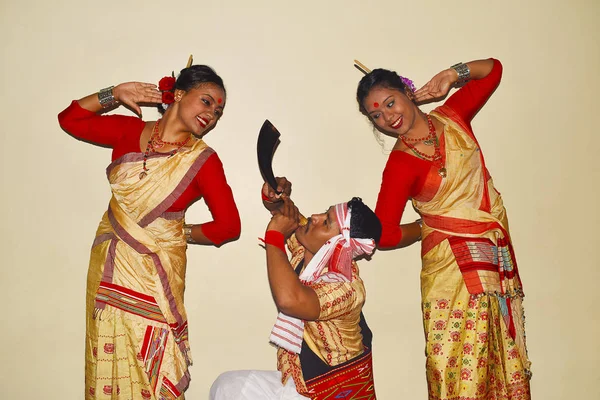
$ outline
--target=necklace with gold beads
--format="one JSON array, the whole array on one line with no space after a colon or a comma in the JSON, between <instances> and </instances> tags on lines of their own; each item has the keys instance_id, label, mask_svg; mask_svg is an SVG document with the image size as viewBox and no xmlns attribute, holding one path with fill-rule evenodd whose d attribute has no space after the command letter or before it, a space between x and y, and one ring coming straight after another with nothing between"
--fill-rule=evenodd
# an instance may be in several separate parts
<instances>
[{"instance_id":1,"label":"necklace with gold beads","mask_svg":"<svg viewBox=\"0 0 600 400\"><path fill-rule=\"evenodd\" d=\"M401 141L419 158L430 161L439 166L438 173L444 179L447 175L447 171L442 161L442 157L440 149L440 146L433 123L429 115L425 115L428 121L429 131L428 135L422 138L413 139L400 136ZM429 155L418 150L411 142L415 143L422 142L429 146L434 145L434 155Z\"/></svg>"}]
</instances>

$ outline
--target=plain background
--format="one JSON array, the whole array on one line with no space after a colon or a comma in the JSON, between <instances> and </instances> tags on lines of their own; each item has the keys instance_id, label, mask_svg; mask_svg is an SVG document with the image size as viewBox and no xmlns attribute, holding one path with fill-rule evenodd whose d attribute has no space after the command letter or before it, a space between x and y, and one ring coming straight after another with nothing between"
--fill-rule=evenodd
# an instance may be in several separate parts
<instances>
[{"instance_id":1,"label":"plain background","mask_svg":"<svg viewBox=\"0 0 600 400\"><path fill-rule=\"evenodd\" d=\"M262 183L256 163L256 137L266 117L282 132L282 142L275 157L274 170L294 182L294 198L304 213L320 212L330 205L358 195L374 207L386 158L374 138L368 121L357 111L355 92L361 73L352 67L354 57L371 67L391 67L422 85L437 72L457 62L490 57L500 58L504 66L503 82L473 123L497 187L504 195L526 294L527 340L533 371L532 392L536 399L600 399L599 349L598 194L599 173L597 121L600 4L597 0L473 1L231 1L80 1L0 1L2 142L0 146L2 166L1 280L2 328L0 332L0 399L78 399L83 397L85 284L90 244L110 196L104 172L111 151L76 141L60 129L55 116L73 100L110 85L132 80L153 82L184 67L190 52L198 63L210 64L223 76L229 93L224 117L206 141L218 151L241 213L243 232L239 240L219 248L190 247L186 296L194 361L188 399L206 399L211 382L226 369L275 369L275 351L266 341L276 314L267 284L263 250L257 243L270 217L261 207L259 192ZM420 311L418 245L408 249L377 253L370 262L360 263L368 294L365 312L375 336L374 348L376 387L380 399L426 399L424 342ZM188 210L187 222L200 223L210 217L202 200ZM157 111L144 108L144 119L156 119ZM411 209L404 221L415 219Z\"/></svg>"}]
</instances>

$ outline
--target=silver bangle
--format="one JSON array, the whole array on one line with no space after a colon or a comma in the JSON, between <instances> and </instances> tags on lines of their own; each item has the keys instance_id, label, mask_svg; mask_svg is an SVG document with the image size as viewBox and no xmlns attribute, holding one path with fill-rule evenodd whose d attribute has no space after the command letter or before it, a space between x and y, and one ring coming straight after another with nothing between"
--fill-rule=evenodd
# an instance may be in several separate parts
<instances>
[{"instance_id":1,"label":"silver bangle","mask_svg":"<svg viewBox=\"0 0 600 400\"><path fill-rule=\"evenodd\" d=\"M457 72L458 76L457 84L463 84L469 80L470 78L470 70L467 64L465 64L461 62L460 62L450 67L453 69Z\"/></svg>"},{"instance_id":2,"label":"silver bangle","mask_svg":"<svg viewBox=\"0 0 600 400\"><path fill-rule=\"evenodd\" d=\"M196 243L192 237L191 235L192 233L192 227L193 225L188 224L184 224L183 229L186 242L190 244L194 244Z\"/></svg>"},{"instance_id":3,"label":"silver bangle","mask_svg":"<svg viewBox=\"0 0 600 400\"><path fill-rule=\"evenodd\" d=\"M98 92L98 99L100 104L104 109L109 108L115 105L117 102L114 97L113 92L114 85L106 88L102 89Z\"/></svg>"}]
</instances>

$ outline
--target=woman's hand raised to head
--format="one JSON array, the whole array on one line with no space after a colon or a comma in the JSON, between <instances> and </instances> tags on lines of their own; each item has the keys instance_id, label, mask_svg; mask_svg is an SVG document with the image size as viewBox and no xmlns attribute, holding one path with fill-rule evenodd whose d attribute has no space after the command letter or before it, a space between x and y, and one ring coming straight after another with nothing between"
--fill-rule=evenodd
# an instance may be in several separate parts
<instances>
[{"instance_id":1,"label":"woman's hand raised to head","mask_svg":"<svg viewBox=\"0 0 600 400\"><path fill-rule=\"evenodd\" d=\"M141 110L138 104L155 104L162 103L162 95L155 84L139 82L128 82L117 85L113 90L113 94L116 100L129 107L141 116Z\"/></svg>"},{"instance_id":2,"label":"woman's hand raised to head","mask_svg":"<svg viewBox=\"0 0 600 400\"><path fill-rule=\"evenodd\" d=\"M452 69L447 69L437 74L428 82L414 93L415 97L415 102L420 103L429 100L442 98L446 96L452 86L456 83L458 76L456 72Z\"/></svg>"}]
</instances>

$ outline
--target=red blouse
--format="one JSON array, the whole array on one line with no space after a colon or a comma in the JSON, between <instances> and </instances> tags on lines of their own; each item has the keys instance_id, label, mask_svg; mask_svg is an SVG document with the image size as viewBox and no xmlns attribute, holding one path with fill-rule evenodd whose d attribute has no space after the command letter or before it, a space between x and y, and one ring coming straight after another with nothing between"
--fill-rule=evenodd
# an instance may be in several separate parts
<instances>
[{"instance_id":1,"label":"red blouse","mask_svg":"<svg viewBox=\"0 0 600 400\"><path fill-rule=\"evenodd\" d=\"M167 211L172 212L178 212L186 210L190 204L203 197L214 220L201 225L203 234L215 244L219 245L240 235L241 225L239 214L231 189L226 180L222 163L217 154L213 153L206 161L194 179L182 194ZM112 162L129 153L140 153L140 138L146 123L137 117L118 115L99 115L81 107L77 101L73 101L67 108L58 115L59 124L66 131L78 139L102 146L112 148Z\"/></svg>"},{"instance_id":2,"label":"red blouse","mask_svg":"<svg viewBox=\"0 0 600 400\"><path fill-rule=\"evenodd\" d=\"M432 165L431 161L421 159L403 151L392 151L383 173L381 186L375 211L382 224L382 236L379 244L379 248L392 248L398 245L402 237L400 223L407 201L421 193ZM489 98L499 84L502 76L502 64L497 60L493 58L494 64L490 73L484 78L470 81L456 92L445 102L445 106L449 107L458 114L469 127L472 119Z\"/></svg>"}]
</instances>

